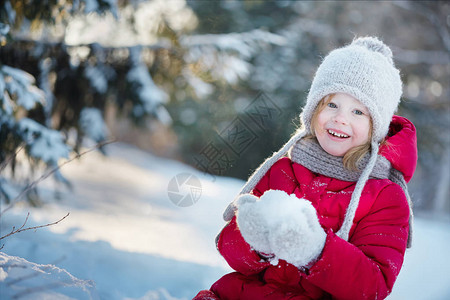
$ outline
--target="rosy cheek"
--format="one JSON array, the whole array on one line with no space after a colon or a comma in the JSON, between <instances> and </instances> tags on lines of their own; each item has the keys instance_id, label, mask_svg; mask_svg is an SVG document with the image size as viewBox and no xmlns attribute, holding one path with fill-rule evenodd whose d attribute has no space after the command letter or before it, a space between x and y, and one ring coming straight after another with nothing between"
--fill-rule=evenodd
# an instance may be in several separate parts
<instances>
[{"instance_id":1,"label":"rosy cheek","mask_svg":"<svg viewBox=\"0 0 450 300\"><path fill-rule=\"evenodd\" d=\"M367 129L365 130L361 130L359 133L360 139L365 142L367 142L369 139L369 130Z\"/></svg>"}]
</instances>

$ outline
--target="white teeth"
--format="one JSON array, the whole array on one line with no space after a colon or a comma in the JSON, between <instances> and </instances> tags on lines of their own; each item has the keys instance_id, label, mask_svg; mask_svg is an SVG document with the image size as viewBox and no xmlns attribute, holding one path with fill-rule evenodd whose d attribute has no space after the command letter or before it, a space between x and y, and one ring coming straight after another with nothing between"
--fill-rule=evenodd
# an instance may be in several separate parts
<instances>
[{"instance_id":1,"label":"white teeth","mask_svg":"<svg viewBox=\"0 0 450 300\"><path fill-rule=\"evenodd\" d=\"M347 138L350 137L344 134L340 134L335 132L331 130L328 130L328 134L329 133L335 136L342 138Z\"/></svg>"}]
</instances>

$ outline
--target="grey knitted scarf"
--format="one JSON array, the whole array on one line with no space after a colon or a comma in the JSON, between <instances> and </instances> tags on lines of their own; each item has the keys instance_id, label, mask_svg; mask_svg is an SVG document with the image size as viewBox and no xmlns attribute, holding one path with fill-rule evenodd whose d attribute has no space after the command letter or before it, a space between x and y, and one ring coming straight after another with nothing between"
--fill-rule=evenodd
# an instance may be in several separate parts
<instances>
[{"instance_id":1,"label":"grey knitted scarf","mask_svg":"<svg viewBox=\"0 0 450 300\"><path fill-rule=\"evenodd\" d=\"M356 182L360 177L364 166L367 165L370 155L368 154L362 158L358 165L358 171L352 171L344 168L343 162L343 158L331 155L324 151L315 138L303 139L297 142L291 149L289 154L292 161L302 165L311 171L317 173L330 177L345 181ZM394 173L399 172L391 167L390 163L387 159L380 155L378 155L375 165L368 178L377 179L391 179L391 172ZM403 182L397 183L402 186L406 186L403 179ZM397 175L394 179L398 179Z\"/></svg>"},{"instance_id":2,"label":"grey knitted scarf","mask_svg":"<svg viewBox=\"0 0 450 300\"><path fill-rule=\"evenodd\" d=\"M301 165L313 172L321 174L330 177L345 181L356 182L360 177L362 173L362 169L366 166L370 157L370 153L362 158L358 165L359 170L353 171L346 169L343 164L343 158L334 156L327 153L318 143L316 139L300 139L291 149L289 154L292 161ZM410 209L410 221L408 241L408 247L411 246L413 216L411 206L412 205L408 191L406 182L401 172L391 167L391 163L384 157L378 154L376 162L368 178L375 179L388 179L397 184L403 189L409 203Z\"/></svg>"}]
</instances>

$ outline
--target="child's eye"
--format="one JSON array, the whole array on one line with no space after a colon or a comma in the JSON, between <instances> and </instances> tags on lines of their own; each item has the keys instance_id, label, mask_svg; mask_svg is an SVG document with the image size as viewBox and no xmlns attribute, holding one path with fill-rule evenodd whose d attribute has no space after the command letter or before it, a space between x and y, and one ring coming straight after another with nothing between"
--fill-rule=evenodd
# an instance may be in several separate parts
<instances>
[{"instance_id":1,"label":"child's eye","mask_svg":"<svg viewBox=\"0 0 450 300\"><path fill-rule=\"evenodd\" d=\"M361 111L356 109L355 111L354 109L354 113L357 115L361 115L365 114Z\"/></svg>"},{"instance_id":2,"label":"child's eye","mask_svg":"<svg viewBox=\"0 0 450 300\"><path fill-rule=\"evenodd\" d=\"M337 105L331 102L327 104L328 107L333 108L337 108Z\"/></svg>"}]
</instances>

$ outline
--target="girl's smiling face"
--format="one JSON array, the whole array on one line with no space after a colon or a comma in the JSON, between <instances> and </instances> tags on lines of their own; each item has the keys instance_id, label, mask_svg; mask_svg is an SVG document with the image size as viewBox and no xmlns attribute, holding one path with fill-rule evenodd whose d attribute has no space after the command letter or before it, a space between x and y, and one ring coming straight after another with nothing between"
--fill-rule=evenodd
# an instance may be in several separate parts
<instances>
[{"instance_id":1,"label":"girl's smiling face","mask_svg":"<svg viewBox=\"0 0 450 300\"><path fill-rule=\"evenodd\" d=\"M350 95L342 93L336 93L332 98L318 114L313 129L319 143L326 152L334 156L343 156L350 149L367 143L369 139L371 127L371 121L368 109L360 102L355 98Z\"/></svg>"}]
</instances>

